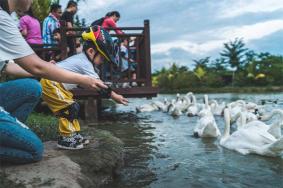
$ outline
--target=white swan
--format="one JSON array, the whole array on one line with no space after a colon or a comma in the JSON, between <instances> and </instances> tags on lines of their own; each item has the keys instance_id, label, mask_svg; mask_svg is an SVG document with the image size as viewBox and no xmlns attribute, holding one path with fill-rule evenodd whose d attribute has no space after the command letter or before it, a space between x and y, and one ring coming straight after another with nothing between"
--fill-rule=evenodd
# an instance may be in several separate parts
<instances>
[{"instance_id":1,"label":"white swan","mask_svg":"<svg viewBox=\"0 0 283 188\"><path fill-rule=\"evenodd\" d=\"M233 150L245 155L251 153L260 155L269 156L278 156L282 154L283 148L283 136L278 139L268 132L269 129L266 129L267 126L261 121L253 121L242 126L242 128L236 131L230 135L230 113L228 109L225 109L224 112L225 124L225 128L224 133L220 141L220 145L228 149ZM246 114L242 113L243 116ZM245 118L243 117L243 121Z\"/></svg>"},{"instance_id":2,"label":"white swan","mask_svg":"<svg viewBox=\"0 0 283 188\"><path fill-rule=\"evenodd\" d=\"M243 103L233 102L231 104L230 102L227 106L229 110L230 114L230 118L232 123L236 121L238 117L239 113L240 113L245 110L244 105Z\"/></svg>"},{"instance_id":3,"label":"white swan","mask_svg":"<svg viewBox=\"0 0 283 188\"><path fill-rule=\"evenodd\" d=\"M177 107L181 110L179 111L185 112L187 109L191 104L191 102L189 98L185 96L181 98L181 101L179 101L174 105L179 106Z\"/></svg>"},{"instance_id":4,"label":"white swan","mask_svg":"<svg viewBox=\"0 0 283 188\"><path fill-rule=\"evenodd\" d=\"M192 103L188 106L187 111L187 116L196 116L198 114L199 110L198 106L197 105L196 98L193 94L192 99Z\"/></svg>"},{"instance_id":5,"label":"white swan","mask_svg":"<svg viewBox=\"0 0 283 188\"><path fill-rule=\"evenodd\" d=\"M253 121L258 120L258 116L253 113L252 113L248 111L242 110L244 111L238 112L238 115L237 113L235 117L237 128L237 129L241 128L245 123L248 123ZM245 114L243 117L242 113L246 113ZM244 118L246 119L243 119Z\"/></svg>"},{"instance_id":6,"label":"white swan","mask_svg":"<svg viewBox=\"0 0 283 188\"><path fill-rule=\"evenodd\" d=\"M279 138L282 136L281 129L283 126L283 110L279 109L274 109L276 110L273 110L270 114L262 116L259 117L259 119L263 121L267 121L274 117L274 116L278 115L279 117L273 122L268 131L271 134L276 138L278 139Z\"/></svg>"},{"instance_id":7,"label":"white swan","mask_svg":"<svg viewBox=\"0 0 283 188\"><path fill-rule=\"evenodd\" d=\"M173 116L176 117L181 116L182 115L182 111L178 108L179 107L174 104L170 104L168 108L168 113Z\"/></svg>"},{"instance_id":8,"label":"white swan","mask_svg":"<svg viewBox=\"0 0 283 188\"><path fill-rule=\"evenodd\" d=\"M163 104L164 102L164 108L161 108L162 113L163 112L167 112L168 108L168 107L170 103L167 99L168 98L164 98Z\"/></svg>"},{"instance_id":9,"label":"white swan","mask_svg":"<svg viewBox=\"0 0 283 188\"><path fill-rule=\"evenodd\" d=\"M185 96L185 98L187 98L190 104L191 102L192 104L193 99L192 101L192 97L195 95L191 92L188 92Z\"/></svg>"},{"instance_id":10,"label":"white swan","mask_svg":"<svg viewBox=\"0 0 283 188\"><path fill-rule=\"evenodd\" d=\"M195 128L194 129L194 136L197 137L217 137L221 135L220 131L217 125L213 115L207 102L208 102L207 97L205 97L206 102L205 106L206 105L204 109L199 112L200 119L199 119Z\"/></svg>"},{"instance_id":11,"label":"white swan","mask_svg":"<svg viewBox=\"0 0 283 188\"><path fill-rule=\"evenodd\" d=\"M176 101L177 103L180 99L181 101L181 97L179 93L177 93L176 96Z\"/></svg>"},{"instance_id":12,"label":"white swan","mask_svg":"<svg viewBox=\"0 0 283 188\"><path fill-rule=\"evenodd\" d=\"M211 110L214 115L218 115L219 116L223 115L223 111L226 105L226 104L227 103L223 102L219 105L217 101L216 100L212 100L208 103L210 104Z\"/></svg>"},{"instance_id":13,"label":"white swan","mask_svg":"<svg viewBox=\"0 0 283 188\"><path fill-rule=\"evenodd\" d=\"M156 105L152 103L153 104L145 104L138 107L136 107L136 109L137 113L142 112L148 112L157 111L159 109L157 105L156 107Z\"/></svg>"},{"instance_id":14,"label":"white swan","mask_svg":"<svg viewBox=\"0 0 283 188\"><path fill-rule=\"evenodd\" d=\"M245 106L246 106L247 110L254 110L258 108L258 105L255 103L251 102L247 102Z\"/></svg>"},{"instance_id":15,"label":"white swan","mask_svg":"<svg viewBox=\"0 0 283 188\"><path fill-rule=\"evenodd\" d=\"M164 112L167 111L167 106L168 108L169 103L166 98L165 98L163 102L159 101L154 101L151 103L158 107L158 109Z\"/></svg>"}]
</instances>

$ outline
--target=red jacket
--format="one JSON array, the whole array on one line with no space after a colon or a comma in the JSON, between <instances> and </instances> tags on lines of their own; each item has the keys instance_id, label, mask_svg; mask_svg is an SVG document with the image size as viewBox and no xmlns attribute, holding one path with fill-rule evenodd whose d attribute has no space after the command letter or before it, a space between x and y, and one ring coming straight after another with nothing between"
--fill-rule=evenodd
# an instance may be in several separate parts
<instances>
[{"instance_id":1,"label":"red jacket","mask_svg":"<svg viewBox=\"0 0 283 188\"><path fill-rule=\"evenodd\" d=\"M110 31L111 30L105 28L115 28L113 29L117 28L117 26L113 19L109 17L110 18L105 18L102 24L103 29L104 27L109 33ZM113 30L117 33L115 34L122 34L124 33L120 30Z\"/></svg>"}]
</instances>

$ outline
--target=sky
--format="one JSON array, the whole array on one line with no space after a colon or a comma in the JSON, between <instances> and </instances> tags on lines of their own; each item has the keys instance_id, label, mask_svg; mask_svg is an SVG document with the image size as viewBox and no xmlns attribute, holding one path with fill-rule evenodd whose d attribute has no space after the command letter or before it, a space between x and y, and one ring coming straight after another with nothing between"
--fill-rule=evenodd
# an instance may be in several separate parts
<instances>
[{"instance_id":1,"label":"sky","mask_svg":"<svg viewBox=\"0 0 283 188\"><path fill-rule=\"evenodd\" d=\"M163 67L168 67L174 62L180 65L184 65L189 67L193 67L193 60L203 58L209 56L213 59L220 57L219 53L223 50L223 43L228 42L237 38L243 38L247 47L257 52L268 52L278 55L283 55L283 0L185 0L83 0L80 1L78 14L81 18L85 18L89 24L93 21L102 17L107 12L114 10L118 10L122 16L117 26L143 26L143 20L149 19L151 28L151 41L152 67L153 71L158 70ZM68 0L61 0L61 3L64 8Z\"/></svg>"}]
</instances>

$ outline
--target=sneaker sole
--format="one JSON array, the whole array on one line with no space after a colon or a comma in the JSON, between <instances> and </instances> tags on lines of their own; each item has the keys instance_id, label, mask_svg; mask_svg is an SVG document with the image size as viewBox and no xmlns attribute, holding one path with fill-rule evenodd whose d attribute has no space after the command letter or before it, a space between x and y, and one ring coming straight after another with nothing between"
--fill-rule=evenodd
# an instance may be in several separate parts
<instances>
[{"instance_id":1,"label":"sneaker sole","mask_svg":"<svg viewBox=\"0 0 283 188\"><path fill-rule=\"evenodd\" d=\"M77 148L69 147L64 146L57 144L57 147L61 149L70 150L79 150L84 148L83 145L78 145Z\"/></svg>"}]
</instances>

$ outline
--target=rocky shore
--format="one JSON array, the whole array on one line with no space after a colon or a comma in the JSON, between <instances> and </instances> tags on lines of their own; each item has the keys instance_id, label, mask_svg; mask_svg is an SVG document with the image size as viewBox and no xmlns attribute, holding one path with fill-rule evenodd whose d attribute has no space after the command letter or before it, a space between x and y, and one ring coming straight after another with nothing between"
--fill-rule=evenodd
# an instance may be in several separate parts
<instances>
[{"instance_id":1,"label":"rocky shore","mask_svg":"<svg viewBox=\"0 0 283 188\"><path fill-rule=\"evenodd\" d=\"M112 180L118 170L123 166L124 154L124 149L123 142L119 139L115 137L109 132L92 128L88 128L86 131L90 137L91 142L83 150L77 151L72 151L58 150L56 146L56 141L49 141L44 143L45 149L43 160L37 163L24 165L17 165L1 164L0 177L0 183L1 187L10 187L8 188L17 187L52 187L59 188L66 187L70 188L91 187L100 187L106 184Z\"/></svg>"}]
</instances>

